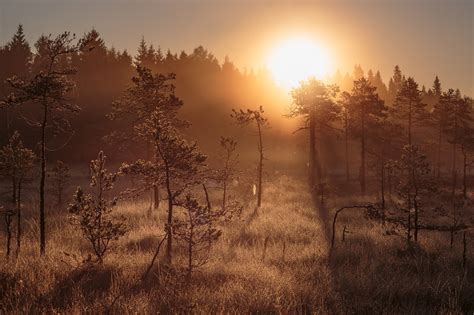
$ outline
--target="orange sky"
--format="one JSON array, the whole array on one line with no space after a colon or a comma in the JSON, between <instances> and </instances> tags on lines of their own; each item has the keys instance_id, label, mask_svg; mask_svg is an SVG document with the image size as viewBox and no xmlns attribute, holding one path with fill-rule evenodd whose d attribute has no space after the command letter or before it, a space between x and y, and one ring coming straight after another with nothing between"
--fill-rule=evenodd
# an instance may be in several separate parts
<instances>
[{"instance_id":1,"label":"orange sky","mask_svg":"<svg viewBox=\"0 0 474 315\"><path fill-rule=\"evenodd\" d=\"M264 66L275 43L285 38L304 34L315 39L329 51L336 68L350 72L354 64L361 63L364 69L379 69L387 80L395 64L399 64L405 74L413 76L422 84L430 86L435 75L439 75L444 87L460 88L466 94L473 95L473 2L468 0L458 1L401 0L289 1L213 0L139 1L106 0L100 1L78 0L63 1L53 0L3 0L0 4L0 42L5 43L15 31L18 24L23 23L29 40L33 41L42 33L56 33L66 29L81 34L94 27L101 33L107 44L135 53L142 35L156 46L175 51L185 50L190 51L198 45L203 45L221 60L228 55L239 68L259 68Z\"/></svg>"}]
</instances>

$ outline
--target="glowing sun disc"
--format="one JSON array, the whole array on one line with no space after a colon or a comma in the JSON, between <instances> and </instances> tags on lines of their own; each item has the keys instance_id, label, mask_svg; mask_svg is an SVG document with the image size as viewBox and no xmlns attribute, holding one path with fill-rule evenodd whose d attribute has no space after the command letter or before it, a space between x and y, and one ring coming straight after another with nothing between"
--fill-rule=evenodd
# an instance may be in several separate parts
<instances>
[{"instance_id":1,"label":"glowing sun disc","mask_svg":"<svg viewBox=\"0 0 474 315\"><path fill-rule=\"evenodd\" d=\"M276 82L281 86L287 88L291 88L297 86L301 80L304 80L310 77L314 77L321 79L330 72L331 62L328 53L322 47L312 40L304 38L293 38L282 42L274 49L268 59L267 66Z\"/></svg>"}]
</instances>

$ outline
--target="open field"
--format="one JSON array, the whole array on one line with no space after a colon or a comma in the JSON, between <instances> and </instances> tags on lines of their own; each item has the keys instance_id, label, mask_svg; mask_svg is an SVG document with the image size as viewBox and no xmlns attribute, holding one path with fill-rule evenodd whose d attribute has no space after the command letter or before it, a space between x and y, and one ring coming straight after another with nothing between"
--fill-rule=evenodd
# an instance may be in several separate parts
<instances>
[{"instance_id":1,"label":"open field","mask_svg":"<svg viewBox=\"0 0 474 315\"><path fill-rule=\"evenodd\" d=\"M120 204L116 212L126 215L131 232L116 242L102 265L82 263L90 250L77 229L69 224L68 215L64 210L49 211L48 255L41 259L38 254L36 213L31 208L32 204L25 205L25 233L21 253L18 258L2 259L0 265L0 314L43 313L136 313L236 313L365 314L369 313L402 314L468 313L474 309L474 256L469 243L467 273L462 272L462 239L457 235L454 248L450 249L448 235L424 232L420 234L420 248L407 249L402 237L385 235L381 225L365 220L362 211L347 211L339 217L335 250L328 252L333 210L341 206L362 202L339 196L327 201L328 214L314 206L304 181L280 174L265 185L263 206L255 213L251 201L240 217L222 226L223 235L210 251L208 263L195 272L191 281L187 281L183 271L185 255L183 245L175 245L175 258L171 267L156 263L148 279L140 280L150 261L163 232L166 209L149 211L147 202L139 201ZM237 198L252 198L251 194L245 195L246 189L241 189ZM341 234L343 225L349 232L342 243ZM219 202L219 191L210 195L213 202ZM0 244L5 244L5 234L1 233Z\"/></svg>"}]
</instances>

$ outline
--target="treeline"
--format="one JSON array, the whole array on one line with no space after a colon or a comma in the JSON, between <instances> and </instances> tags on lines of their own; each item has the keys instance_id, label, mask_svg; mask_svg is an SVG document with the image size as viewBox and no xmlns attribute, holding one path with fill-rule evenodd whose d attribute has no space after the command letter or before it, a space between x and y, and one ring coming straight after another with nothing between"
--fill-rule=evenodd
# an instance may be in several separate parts
<instances>
[{"instance_id":1,"label":"treeline","mask_svg":"<svg viewBox=\"0 0 474 315\"><path fill-rule=\"evenodd\" d=\"M114 146L108 146L105 137L118 128L116 124L105 117L112 109L112 104L131 83L131 79L136 73L135 68L139 66L146 67L154 73L175 73L176 95L188 105L183 108L181 115L192 123L188 134L198 141L205 151L209 152L218 148L218 138L214 137L214 130L220 130L222 134L238 133L232 125L228 112L232 108L244 108L252 104L264 105L269 116L273 122L273 128L268 131L267 140L271 148L279 149L291 147L290 151L294 151L294 138L287 119L283 117L289 102L287 93L275 85L268 72L262 69L256 73L238 70L227 57L221 64L209 51L200 46L189 54L183 51L179 54L169 51L165 52L142 39L139 43L137 56L132 56L126 51L119 51L112 47L108 48L96 29L82 36L89 39L89 49L87 53L79 52L73 54L63 61L77 71L74 80L75 85L72 97L81 110L71 121L75 128L67 152L61 151L54 152L53 156L71 162L84 162L94 157L94 152L105 147L112 153L113 158L119 154ZM10 41L0 48L0 98L4 99L12 90L6 79L15 76L26 78L38 72L44 66L45 40L46 36L42 36L31 46L26 40L21 24ZM397 89L404 77L397 66L387 86L383 81L379 72L368 71L366 75L360 66L356 66L352 74L337 72L330 80L339 86L341 90L348 91L352 88L353 81L365 76L374 87L381 98L388 104L393 104ZM2 111L2 123L0 129L0 144L5 145L9 134L14 130L20 131L28 145L35 147L40 138L24 123L20 116L25 113L36 114L26 107L20 112L12 108L9 113ZM434 88L422 89L424 101L431 109L436 99ZM134 148L133 152L145 152L144 148Z\"/></svg>"},{"instance_id":2,"label":"treeline","mask_svg":"<svg viewBox=\"0 0 474 315\"><path fill-rule=\"evenodd\" d=\"M170 51L164 52L143 40L139 43L138 54L134 57L127 52L109 48L95 29L82 36L88 39L88 50L74 53L62 60L77 72L74 78L75 85L72 97L81 110L71 121L75 128L67 153L59 151L53 154L57 157L73 162L84 162L94 157L96 151L103 148L107 143L102 139L112 131L117 129L117 125L105 116L112 110L112 104L132 82L131 78L135 75L137 66L146 67L154 73L176 73L176 78L173 83L176 87L176 94L187 104L181 114L192 123L189 132L207 150L217 149L219 138L214 136L214 130L220 130L224 133L234 130L228 113L231 108L242 108L252 104L281 104L269 108L269 112L283 123L281 108L283 92L274 85L268 74L263 71L256 73L238 70L227 57L222 64L209 52L200 45L189 54L183 51L179 55ZM6 79L15 76L22 78L29 78L43 68L43 55L45 51L45 36L40 37L32 47L25 39L22 25L7 44L0 48L0 99L6 97L12 90ZM25 107L21 113L12 108L10 113L2 112L1 137L1 144L6 144L8 131L20 130L29 145L35 146L39 139L37 134L25 125L20 117L23 113L34 114ZM278 127L273 132L276 138L280 138ZM111 146L107 148L116 156L115 147Z\"/></svg>"}]
</instances>

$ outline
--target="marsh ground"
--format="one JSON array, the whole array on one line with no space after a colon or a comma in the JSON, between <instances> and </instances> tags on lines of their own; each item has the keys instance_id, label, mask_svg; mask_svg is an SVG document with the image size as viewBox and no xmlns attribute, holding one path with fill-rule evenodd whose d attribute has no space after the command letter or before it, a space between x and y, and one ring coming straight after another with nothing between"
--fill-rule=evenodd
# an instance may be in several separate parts
<instances>
[{"instance_id":1,"label":"marsh ground","mask_svg":"<svg viewBox=\"0 0 474 315\"><path fill-rule=\"evenodd\" d=\"M246 186L233 189L234 198L248 201L240 217L222 226L223 235L210 251L208 263L196 271L189 283L183 275L185 252L180 244L175 245L175 257L172 268L157 264L144 282L139 280L150 261L160 238L164 234L165 208L149 211L147 201L134 201L120 204L116 211L126 216L130 227L130 232L114 244L102 265L82 263L90 249L77 228L70 225L66 210L50 208L48 219L48 255L42 259L38 257L36 213L34 209L35 200L31 198L25 202L24 226L25 232L21 253L18 258L4 259L5 234L3 225L0 240L0 314L51 313L77 314L82 313L200 313L204 314L227 313L371 314L428 314L443 313L456 314L472 312L474 308L474 257L471 243L468 248L468 260L467 273L462 269L462 242L458 235L454 247L449 247L448 234L421 232L420 247L409 249L401 237L386 234L381 226L364 218L362 211L348 210L339 219L335 250L329 252L329 238L333 211L341 206L363 201L341 195L332 195L327 201L327 214L315 206L304 181L293 177L279 174L272 177L265 185L263 206L255 213L250 188ZM210 199L218 203L220 192L214 191ZM341 230L344 225L349 232L342 243Z\"/></svg>"}]
</instances>

